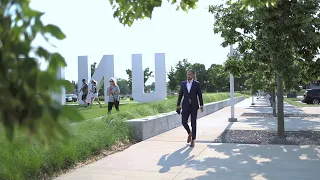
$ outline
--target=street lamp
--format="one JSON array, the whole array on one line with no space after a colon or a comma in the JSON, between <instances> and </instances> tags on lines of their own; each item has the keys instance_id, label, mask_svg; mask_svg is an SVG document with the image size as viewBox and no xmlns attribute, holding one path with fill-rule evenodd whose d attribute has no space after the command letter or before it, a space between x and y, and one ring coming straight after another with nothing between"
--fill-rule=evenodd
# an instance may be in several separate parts
<instances>
[{"instance_id":1,"label":"street lamp","mask_svg":"<svg viewBox=\"0 0 320 180\"><path fill-rule=\"evenodd\" d=\"M231 112L231 117L229 118L229 122L237 122L237 118L234 117L234 107L235 103L234 98L234 78L232 73L230 73L230 96ZM230 52L229 56L232 57L233 55L233 45L230 45Z\"/></svg>"}]
</instances>

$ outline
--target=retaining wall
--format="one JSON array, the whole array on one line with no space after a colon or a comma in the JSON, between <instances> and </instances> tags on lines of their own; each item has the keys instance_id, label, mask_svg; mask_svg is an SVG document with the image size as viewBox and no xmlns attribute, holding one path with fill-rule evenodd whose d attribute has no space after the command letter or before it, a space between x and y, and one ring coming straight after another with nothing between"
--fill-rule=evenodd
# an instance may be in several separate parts
<instances>
[{"instance_id":1,"label":"retaining wall","mask_svg":"<svg viewBox=\"0 0 320 180\"><path fill-rule=\"evenodd\" d=\"M177 127L181 126L181 115L178 115L174 110L173 112L165 113L153 116L145 117L146 118L128 120L129 125L133 127L136 141L142 141L152 137L168 131ZM210 103L204 105L204 110L201 114L199 111L197 118L200 118L215 112L230 105L230 99L226 100ZM239 97L235 98L235 103L237 103L245 99L244 95L243 97Z\"/></svg>"}]
</instances>

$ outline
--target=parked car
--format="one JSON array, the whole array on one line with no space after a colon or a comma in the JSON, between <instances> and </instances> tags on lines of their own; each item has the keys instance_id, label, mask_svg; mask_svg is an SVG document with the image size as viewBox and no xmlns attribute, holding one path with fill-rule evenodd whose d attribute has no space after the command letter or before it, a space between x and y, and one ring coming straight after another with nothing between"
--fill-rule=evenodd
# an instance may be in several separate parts
<instances>
[{"instance_id":1,"label":"parked car","mask_svg":"<svg viewBox=\"0 0 320 180\"><path fill-rule=\"evenodd\" d=\"M73 94L66 94L66 102L77 102L78 99L77 95Z\"/></svg>"},{"instance_id":2,"label":"parked car","mask_svg":"<svg viewBox=\"0 0 320 180\"><path fill-rule=\"evenodd\" d=\"M70 94L66 94L66 102L72 102L73 100L71 95Z\"/></svg>"},{"instance_id":3,"label":"parked car","mask_svg":"<svg viewBox=\"0 0 320 180\"><path fill-rule=\"evenodd\" d=\"M320 100L320 89L310 89L306 91L303 98L302 102L304 103L311 104L319 104Z\"/></svg>"},{"instance_id":4,"label":"parked car","mask_svg":"<svg viewBox=\"0 0 320 180\"><path fill-rule=\"evenodd\" d=\"M77 102L78 100L78 96L75 94L71 94L73 101L73 102Z\"/></svg>"}]
</instances>

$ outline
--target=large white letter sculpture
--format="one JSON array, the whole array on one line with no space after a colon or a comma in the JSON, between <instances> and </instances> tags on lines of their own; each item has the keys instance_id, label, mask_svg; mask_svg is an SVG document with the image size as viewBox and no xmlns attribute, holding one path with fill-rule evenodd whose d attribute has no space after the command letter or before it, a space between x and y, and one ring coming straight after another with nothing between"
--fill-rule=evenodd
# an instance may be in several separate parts
<instances>
[{"instance_id":1,"label":"large white letter sculpture","mask_svg":"<svg viewBox=\"0 0 320 180\"><path fill-rule=\"evenodd\" d=\"M65 91L66 91L64 87L61 87L61 92L60 94L56 93L53 93L52 95L53 99L62 105L65 105L66 104ZM65 79L65 69L63 68L59 68L57 74L57 78L60 79Z\"/></svg>"},{"instance_id":2,"label":"large white letter sculpture","mask_svg":"<svg viewBox=\"0 0 320 180\"><path fill-rule=\"evenodd\" d=\"M151 93L144 93L144 72L142 64L142 55L140 54L133 54L132 57L132 95L133 99L137 102L147 102L160 101L165 99L166 97L166 75L165 58L165 54L163 53L156 53L155 56L155 92Z\"/></svg>"},{"instance_id":3,"label":"large white letter sculpture","mask_svg":"<svg viewBox=\"0 0 320 180\"><path fill-rule=\"evenodd\" d=\"M82 79L86 79L87 82L89 86L89 92L92 88L90 83L92 78L93 79L97 81L99 87L97 88L100 88L102 84L102 80L104 80L104 94L105 100L106 104L108 102L108 98L105 94L107 93L107 89L109 85L109 80L111 77L115 77L114 68L114 56L112 55L104 55L94 73L92 77L90 76L91 74L91 66L89 70L89 67L88 60L87 56L78 56L78 90L79 92L82 86ZM91 97L89 94L87 97L87 101L89 102L91 101ZM81 96L79 96L79 104L83 104L83 101L81 100ZM80 95L83 93L79 94Z\"/></svg>"}]
</instances>

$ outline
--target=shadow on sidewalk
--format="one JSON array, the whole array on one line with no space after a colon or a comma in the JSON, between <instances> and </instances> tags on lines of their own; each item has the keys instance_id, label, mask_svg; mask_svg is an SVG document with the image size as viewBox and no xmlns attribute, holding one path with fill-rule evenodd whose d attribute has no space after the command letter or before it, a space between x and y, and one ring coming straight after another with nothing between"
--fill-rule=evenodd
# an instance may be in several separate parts
<instances>
[{"instance_id":1,"label":"shadow on sidewalk","mask_svg":"<svg viewBox=\"0 0 320 180\"><path fill-rule=\"evenodd\" d=\"M252 145L211 144L206 151L206 156L203 158L199 158L192 161L185 170L189 172L195 172L196 177L183 178L186 180L190 180L194 179L199 180L224 179L279 179L320 179L320 175L318 172L318 168L320 165L320 147L312 146L274 146ZM198 176L196 175L201 173L202 175ZM179 175L183 175L183 171L182 173Z\"/></svg>"},{"instance_id":2,"label":"shadow on sidewalk","mask_svg":"<svg viewBox=\"0 0 320 180\"><path fill-rule=\"evenodd\" d=\"M271 114L273 112L272 107L257 106L253 107L251 106L247 108L249 110L253 112L251 113L269 113ZM287 114L305 114L305 112L300 108L292 106L287 106L289 107L284 107L284 113Z\"/></svg>"},{"instance_id":3,"label":"shadow on sidewalk","mask_svg":"<svg viewBox=\"0 0 320 180\"><path fill-rule=\"evenodd\" d=\"M301 130L319 130L320 128L320 121L312 120L307 118L297 117L287 117L283 120L285 120L285 130L294 130L296 131ZM267 118L263 117L247 117L244 119L242 119L235 123L235 125L243 123L247 123L249 126L257 128L262 128L267 130L271 129L272 130L277 130L278 124L277 118L275 117L271 117Z\"/></svg>"},{"instance_id":4,"label":"shadow on sidewalk","mask_svg":"<svg viewBox=\"0 0 320 180\"><path fill-rule=\"evenodd\" d=\"M159 171L160 173L164 173L169 172L172 167L179 166L186 164L195 157L194 155L190 156L189 155L193 148L189 148L189 144L184 147L179 149L171 154L166 154L161 157L157 165L162 167Z\"/></svg>"}]
</instances>

